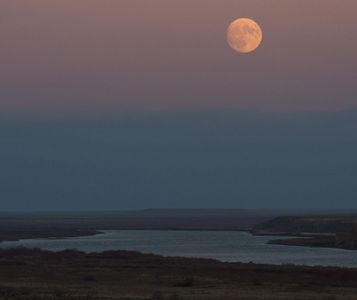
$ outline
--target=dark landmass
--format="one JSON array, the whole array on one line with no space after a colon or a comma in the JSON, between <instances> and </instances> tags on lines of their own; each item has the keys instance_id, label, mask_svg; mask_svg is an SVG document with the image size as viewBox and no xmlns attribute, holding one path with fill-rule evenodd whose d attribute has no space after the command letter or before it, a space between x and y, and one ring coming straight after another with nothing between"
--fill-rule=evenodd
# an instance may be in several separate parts
<instances>
[{"instance_id":1,"label":"dark landmass","mask_svg":"<svg viewBox=\"0 0 357 300\"><path fill-rule=\"evenodd\" d=\"M112 212L90 212L36 213L0 213L0 241L12 241L21 239L40 238L59 238L83 236L98 234L103 230L219 230L248 231L255 235L290 236L295 238L289 239L278 239L270 241L271 244L352 249L357 249L357 214L349 214L340 212L332 214L327 212L318 214L314 211L294 211L295 216L278 216L285 213L291 213L291 211L275 210L209 209L151 209L151 210Z\"/></svg>"},{"instance_id":2,"label":"dark landmass","mask_svg":"<svg viewBox=\"0 0 357 300\"><path fill-rule=\"evenodd\" d=\"M46 299L89 300L130 299L173 300L185 299L189 300L218 299L231 300L235 299L250 300L283 300L287 299L302 300L349 300L356 299L357 289L357 269L349 269L318 267L276 266L235 263L222 263L215 260L171 257L164 257L155 255L124 251L114 251L87 254L79 251L69 250L58 252L54 252L32 249L20 248L16 249L0 250L0 299L25 300Z\"/></svg>"},{"instance_id":3,"label":"dark landmass","mask_svg":"<svg viewBox=\"0 0 357 300\"><path fill-rule=\"evenodd\" d=\"M317 247L338 248L352 250L357 250L357 214L340 214L338 215L321 215L299 216L284 216L275 218L254 226L251 232L256 235L268 235L295 236L300 238L284 239L278 239L268 242L271 244L275 244L297 246Z\"/></svg>"},{"instance_id":4,"label":"dark landmass","mask_svg":"<svg viewBox=\"0 0 357 300\"><path fill-rule=\"evenodd\" d=\"M336 248L335 244L335 240L336 240L335 236L316 236L312 237L301 238L281 239L275 239L268 242L268 244L284 245L289 246L296 246L313 247L332 248Z\"/></svg>"},{"instance_id":5,"label":"dark landmass","mask_svg":"<svg viewBox=\"0 0 357 300\"><path fill-rule=\"evenodd\" d=\"M14 228L19 227L30 226L30 228L42 227L63 228L84 228L130 230L175 230L249 230L255 225L281 215L281 212L272 211L256 210L226 209L151 209L153 210L106 212L75 212L53 213L49 212L37 213L0 213L0 227Z\"/></svg>"},{"instance_id":6,"label":"dark landmass","mask_svg":"<svg viewBox=\"0 0 357 300\"><path fill-rule=\"evenodd\" d=\"M111 251L100 253L86 253L74 250L55 252L33 249L18 248L18 249L0 249L0 300L33 300L38 299L89 300L130 299L175 300L183 299L198 300L210 299L277 300L289 299L334 300L356 299L357 289L357 269L350 269L319 267L306 267L290 265L280 266L261 265L237 263L224 263L207 259L165 257L128 251ZM233 210L148 210L132 212L81 213L52 213L0 214L0 240L14 240L28 238L58 238L98 234L104 229L149 230L243 230L262 235L288 235L296 238L275 240L270 242L276 244L316 247L333 247L349 249L357 249L354 215L319 215L307 213L292 217L277 217L278 212Z\"/></svg>"},{"instance_id":7,"label":"dark landmass","mask_svg":"<svg viewBox=\"0 0 357 300\"><path fill-rule=\"evenodd\" d=\"M64 238L71 237L90 236L94 235L101 234L101 232L97 230L93 229L73 229L67 228L69 229L63 228L36 228L38 229L31 228L27 229L25 228L21 228L10 230L12 229L0 228L0 242L7 241L17 241L23 239L48 238Z\"/></svg>"},{"instance_id":8,"label":"dark landmass","mask_svg":"<svg viewBox=\"0 0 357 300\"><path fill-rule=\"evenodd\" d=\"M100 233L100 230L233 230L248 231L255 225L277 216L277 212L252 210L226 209L184 209L178 210L159 209L155 210L150 210L119 212L76 212L54 213L0 213L0 241L12 241L21 239L57 237L59 238L91 235Z\"/></svg>"},{"instance_id":9,"label":"dark landmass","mask_svg":"<svg viewBox=\"0 0 357 300\"><path fill-rule=\"evenodd\" d=\"M328 215L310 215L306 216L302 215L296 216L280 216L262 223L255 225L252 231L256 234L265 234L276 235L277 233L283 235L301 235L302 233L321 234L334 234L338 232L345 232L350 230L357 225L357 214L340 214L332 215L326 214Z\"/></svg>"}]
</instances>

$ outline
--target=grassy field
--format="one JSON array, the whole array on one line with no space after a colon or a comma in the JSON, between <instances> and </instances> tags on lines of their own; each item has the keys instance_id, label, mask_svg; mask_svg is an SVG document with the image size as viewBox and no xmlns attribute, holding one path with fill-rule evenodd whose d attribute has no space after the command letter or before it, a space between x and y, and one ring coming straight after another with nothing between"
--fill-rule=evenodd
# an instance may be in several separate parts
<instances>
[{"instance_id":1,"label":"grassy field","mask_svg":"<svg viewBox=\"0 0 357 300\"><path fill-rule=\"evenodd\" d=\"M271 266L248 264L231 264L218 262L213 260L181 258L168 258L147 254L141 254L136 252L116 251L87 254L72 250L56 253L46 251L23 249L12 249L8 250L0 250L0 299L28 299L85 299L89 300L120 299L151 299L155 300L166 299L170 300L187 299L197 300L210 299L274 300L285 299L329 300L356 299L357 291L357 270L353 270L333 268L320 268L285 266Z\"/></svg>"}]
</instances>

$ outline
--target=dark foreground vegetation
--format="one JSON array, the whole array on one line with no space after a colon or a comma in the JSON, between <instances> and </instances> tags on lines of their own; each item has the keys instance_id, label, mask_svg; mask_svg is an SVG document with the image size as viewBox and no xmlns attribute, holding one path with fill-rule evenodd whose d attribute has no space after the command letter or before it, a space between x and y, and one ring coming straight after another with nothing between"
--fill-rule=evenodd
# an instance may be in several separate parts
<instances>
[{"instance_id":1,"label":"dark foreground vegetation","mask_svg":"<svg viewBox=\"0 0 357 300\"><path fill-rule=\"evenodd\" d=\"M328 300L356 299L357 291L357 270L351 269L300 267L290 266L277 266L231 263L223 263L212 260L183 258L169 258L148 254L141 254L136 252L116 251L88 254L73 250L62 251L58 253L33 249L18 248L16 249L0 250L0 299L28 300L33 299L103 300L108 299L146 299L150 300L207 299L277 300L281 299Z\"/></svg>"}]
</instances>

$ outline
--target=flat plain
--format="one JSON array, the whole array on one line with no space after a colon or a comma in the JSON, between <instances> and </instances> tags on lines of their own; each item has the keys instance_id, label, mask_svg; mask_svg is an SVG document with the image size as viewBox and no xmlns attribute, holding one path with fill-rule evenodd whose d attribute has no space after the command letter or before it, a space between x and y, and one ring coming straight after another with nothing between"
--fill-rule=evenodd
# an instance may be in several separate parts
<instances>
[{"instance_id":1,"label":"flat plain","mask_svg":"<svg viewBox=\"0 0 357 300\"><path fill-rule=\"evenodd\" d=\"M275 266L233 263L222 263L214 260L187 258L169 258L148 254L142 254L137 252L115 251L88 254L73 250L68 250L56 253L42 250L20 248L16 249L0 250L0 299L28 300L32 299L95 300L116 299L131 300L148 299L157 300L164 299L175 300L182 299L201 300L206 299L277 300L282 299L327 300L349 300L356 299L357 289L357 269L350 269L286 266Z\"/></svg>"}]
</instances>

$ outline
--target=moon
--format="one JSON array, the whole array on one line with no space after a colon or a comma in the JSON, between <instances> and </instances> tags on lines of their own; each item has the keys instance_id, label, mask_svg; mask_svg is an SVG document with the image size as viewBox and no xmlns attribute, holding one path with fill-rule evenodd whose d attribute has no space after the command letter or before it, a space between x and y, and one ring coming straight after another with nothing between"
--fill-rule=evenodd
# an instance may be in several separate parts
<instances>
[{"instance_id":1,"label":"moon","mask_svg":"<svg viewBox=\"0 0 357 300\"><path fill-rule=\"evenodd\" d=\"M231 48L239 53L250 53L256 50L260 45L262 41L263 37L263 33L261 28L258 23L251 19L247 18L239 18L230 24L227 30L227 41Z\"/></svg>"}]
</instances>

